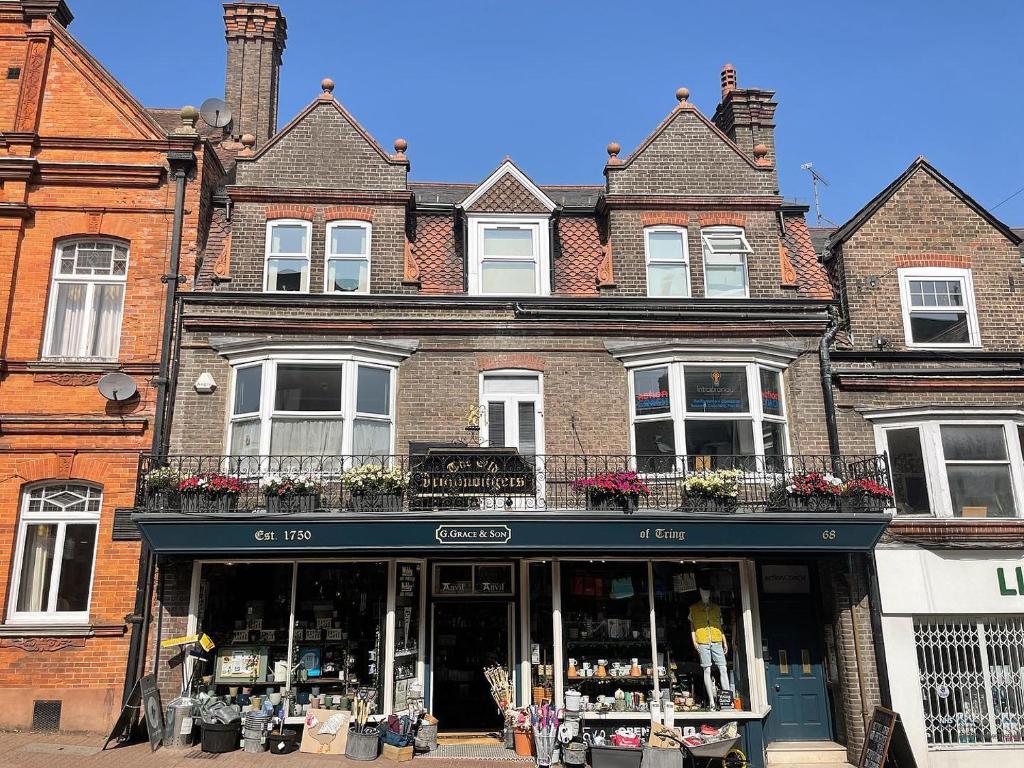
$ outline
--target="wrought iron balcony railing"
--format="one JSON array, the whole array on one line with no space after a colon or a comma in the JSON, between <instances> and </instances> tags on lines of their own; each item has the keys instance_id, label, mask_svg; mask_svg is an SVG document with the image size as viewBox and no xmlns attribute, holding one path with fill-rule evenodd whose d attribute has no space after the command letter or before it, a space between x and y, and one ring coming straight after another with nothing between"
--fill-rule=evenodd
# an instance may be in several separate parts
<instances>
[{"instance_id":1,"label":"wrought iron balcony railing","mask_svg":"<svg viewBox=\"0 0 1024 768\"><path fill-rule=\"evenodd\" d=\"M637 510L740 514L789 511L882 513L893 504L886 456L722 456L522 455L511 449L445 448L419 454L374 456L232 456L198 455L144 456L140 461L136 509L141 512L271 514L341 512L491 511L608 509L629 512Z\"/></svg>"}]
</instances>

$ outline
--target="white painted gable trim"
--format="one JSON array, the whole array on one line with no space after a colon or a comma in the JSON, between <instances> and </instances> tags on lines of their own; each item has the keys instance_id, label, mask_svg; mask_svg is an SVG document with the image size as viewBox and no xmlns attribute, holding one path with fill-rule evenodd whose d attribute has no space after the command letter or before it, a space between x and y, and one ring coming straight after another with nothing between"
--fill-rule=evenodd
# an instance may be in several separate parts
<instances>
[{"instance_id":1,"label":"white painted gable trim","mask_svg":"<svg viewBox=\"0 0 1024 768\"><path fill-rule=\"evenodd\" d=\"M519 170L511 160L505 160L499 167L459 204L461 208L468 209L498 181L507 174L511 175L530 191L546 208L549 212L554 210L557 206L551 199L524 174Z\"/></svg>"}]
</instances>

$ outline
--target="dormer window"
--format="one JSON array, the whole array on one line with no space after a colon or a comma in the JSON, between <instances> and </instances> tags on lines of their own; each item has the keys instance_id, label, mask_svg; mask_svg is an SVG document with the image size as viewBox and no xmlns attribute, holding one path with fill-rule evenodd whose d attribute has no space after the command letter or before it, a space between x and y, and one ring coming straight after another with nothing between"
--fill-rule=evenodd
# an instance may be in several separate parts
<instances>
[{"instance_id":1,"label":"dormer window","mask_svg":"<svg viewBox=\"0 0 1024 768\"><path fill-rule=\"evenodd\" d=\"M648 297L665 297L686 298L690 296L689 266L687 236L687 231L684 227L668 226L653 226L645 229L645 253L647 268Z\"/></svg>"},{"instance_id":2,"label":"dormer window","mask_svg":"<svg viewBox=\"0 0 1024 768\"><path fill-rule=\"evenodd\" d=\"M747 267L747 256L752 250L742 229L737 227L713 227L704 229L701 233L704 255L705 296L711 298L747 298L749 294Z\"/></svg>"},{"instance_id":3,"label":"dormer window","mask_svg":"<svg viewBox=\"0 0 1024 768\"><path fill-rule=\"evenodd\" d=\"M481 295L507 295L512 296L545 295L550 293L550 278L548 264L547 218L529 218L519 217L485 218L470 217L469 293Z\"/></svg>"},{"instance_id":4,"label":"dormer window","mask_svg":"<svg viewBox=\"0 0 1024 768\"><path fill-rule=\"evenodd\" d=\"M264 290L268 292L309 292L310 235L311 225L309 221L278 219L267 223L265 277Z\"/></svg>"},{"instance_id":5,"label":"dormer window","mask_svg":"<svg viewBox=\"0 0 1024 768\"><path fill-rule=\"evenodd\" d=\"M980 340L970 270L932 267L899 269L899 273L906 343L908 347L971 347L980 345Z\"/></svg>"},{"instance_id":6,"label":"dormer window","mask_svg":"<svg viewBox=\"0 0 1024 768\"><path fill-rule=\"evenodd\" d=\"M329 292L369 293L371 225L367 222L355 221L338 221L327 224L326 286L324 291Z\"/></svg>"}]
</instances>

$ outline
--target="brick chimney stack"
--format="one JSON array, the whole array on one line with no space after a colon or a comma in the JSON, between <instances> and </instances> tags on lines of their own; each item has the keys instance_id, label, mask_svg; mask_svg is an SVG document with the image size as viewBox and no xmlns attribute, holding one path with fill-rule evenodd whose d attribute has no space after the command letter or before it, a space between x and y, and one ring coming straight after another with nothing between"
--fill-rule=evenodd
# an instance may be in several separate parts
<instances>
[{"instance_id":1,"label":"brick chimney stack","mask_svg":"<svg viewBox=\"0 0 1024 768\"><path fill-rule=\"evenodd\" d=\"M774 98L774 92L755 88L742 88L738 86L736 70L731 64L726 64L721 71L722 98L713 116L713 122L745 152L766 165L775 165L774 114L778 105ZM765 145L756 151L757 145ZM766 147L767 153L761 152Z\"/></svg>"},{"instance_id":2,"label":"brick chimney stack","mask_svg":"<svg viewBox=\"0 0 1024 768\"><path fill-rule=\"evenodd\" d=\"M256 147L260 146L276 132L280 68L286 41L286 21L278 6L260 2L229 2L224 4L224 20L227 45L227 61L225 77L225 100L232 114L232 121L228 129L230 137L237 141L246 133L256 137Z\"/></svg>"}]
</instances>

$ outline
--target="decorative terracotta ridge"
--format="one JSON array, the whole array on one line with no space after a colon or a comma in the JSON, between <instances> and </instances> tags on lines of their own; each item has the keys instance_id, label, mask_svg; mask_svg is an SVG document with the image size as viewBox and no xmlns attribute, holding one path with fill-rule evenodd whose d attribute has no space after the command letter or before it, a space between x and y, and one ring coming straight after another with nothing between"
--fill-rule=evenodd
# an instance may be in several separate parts
<instances>
[{"instance_id":1,"label":"decorative terracotta ridge","mask_svg":"<svg viewBox=\"0 0 1024 768\"><path fill-rule=\"evenodd\" d=\"M641 222L644 227L664 225L670 226L689 227L689 214L681 211L648 211L641 213Z\"/></svg>"},{"instance_id":2,"label":"decorative terracotta ridge","mask_svg":"<svg viewBox=\"0 0 1024 768\"><path fill-rule=\"evenodd\" d=\"M480 371L489 371L507 369L519 369L541 371L545 371L545 361L540 355L521 353L508 353L504 354L477 355L478 367Z\"/></svg>"},{"instance_id":3,"label":"decorative terracotta ridge","mask_svg":"<svg viewBox=\"0 0 1024 768\"><path fill-rule=\"evenodd\" d=\"M230 260L231 242L231 232L229 231L225 238L221 249L213 266L213 278L217 281L227 281L231 280Z\"/></svg>"},{"instance_id":4,"label":"decorative terracotta ridge","mask_svg":"<svg viewBox=\"0 0 1024 768\"><path fill-rule=\"evenodd\" d=\"M895 258L897 268L922 267L932 267L966 269L972 269L972 258L970 254L953 254L921 253L919 254L898 254Z\"/></svg>"},{"instance_id":5,"label":"decorative terracotta ridge","mask_svg":"<svg viewBox=\"0 0 1024 768\"><path fill-rule=\"evenodd\" d=\"M597 286L600 291L614 289L616 285L614 277L612 251L612 246L610 241L603 246L604 256L598 266L597 275Z\"/></svg>"},{"instance_id":6,"label":"decorative terracotta ridge","mask_svg":"<svg viewBox=\"0 0 1024 768\"><path fill-rule=\"evenodd\" d=\"M740 213L728 211L710 211L697 214L698 222L701 227L722 226L732 226L742 228L746 228L747 224L746 216Z\"/></svg>"},{"instance_id":7,"label":"decorative terracotta ridge","mask_svg":"<svg viewBox=\"0 0 1024 768\"><path fill-rule=\"evenodd\" d=\"M315 208L312 206L305 206L294 204L283 204L279 203L266 206L265 211L265 216L267 220L276 219L297 219L313 221L315 214Z\"/></svg>"},{"instance_id":8,"label":"decorative terracotta ridge","mask_svg":"<svg viewBox=\"0 0 1024 768\"><path fill-rule=\"evenodd\" d=\"M420 270L413 253L413 249L412 242L406 238L404 246L403 265L403 275L402 284L408 286L417 287L421 287Z\"/></svg>"},{"instance_id":9,"label":"decorative terracotta ridge","mask_svg":"<svg viewBox=\"0 0 1024 768\"><path fill-rule=\"evenodd\" d=\"M325 221L348 220L355 220L369 222L373 223L375 214L374 209L364 206L346 205L338 205L326 208L324 212Z\"/></svg>"}]
</instances>

